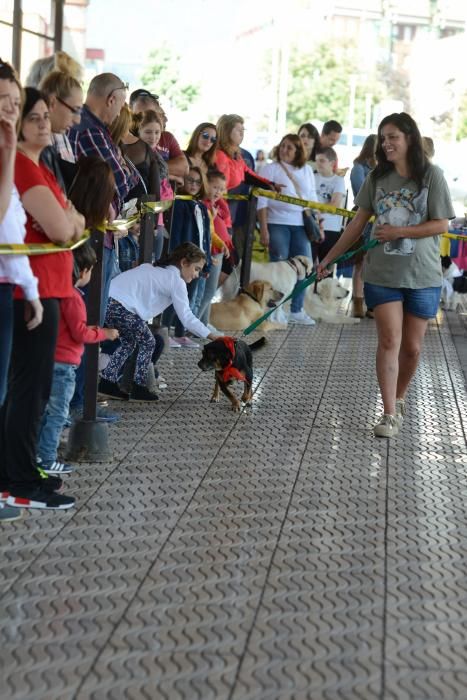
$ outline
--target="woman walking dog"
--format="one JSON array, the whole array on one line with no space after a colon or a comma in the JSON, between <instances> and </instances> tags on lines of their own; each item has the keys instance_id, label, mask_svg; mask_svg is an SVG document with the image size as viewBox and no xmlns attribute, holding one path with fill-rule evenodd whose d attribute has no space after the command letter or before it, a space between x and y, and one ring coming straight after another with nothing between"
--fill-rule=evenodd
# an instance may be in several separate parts
<instances>
[{"instance_id":1,"label":"woman walking dog","mask_svg":"<svg viewBox=\"0 0 467 700\"><path fill-rule=\"evenodd\" d=\"M409 384L416 370L428 320L436 316L440 298L442 279L439 251L439 234L447 230L449 219L455 217L448 188L441 170L429 162L424 152L421 136L415 121L406 113L396 113L385 117L379 125L376 152L377 165L367 177L356 198L358 209L356 216L348 225L340 239L320 263L317 274L321 278L328 274L326 267L331 261L345 252L358 238L372 215L376 216L371 237L381 243L367 252L363 272L365 300L368 307L374 309L378 338L376 369L384 410L382 417L374 427L374 434L379 437L394 437L400 429L405 411L405 399Z\"/></svg>"}]
</instances>

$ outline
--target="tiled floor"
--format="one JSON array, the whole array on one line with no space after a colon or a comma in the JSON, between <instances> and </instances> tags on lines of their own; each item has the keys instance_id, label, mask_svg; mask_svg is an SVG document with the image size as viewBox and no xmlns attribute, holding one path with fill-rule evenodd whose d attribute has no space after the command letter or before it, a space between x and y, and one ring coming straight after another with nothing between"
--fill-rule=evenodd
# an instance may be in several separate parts
<instances>
[{"instance_id":1,"label":"tiled floor","mask_svg":"<svg viewBox=\"0 0 467 700\"><path fill-rule=\"evenodd\" d=\"M467 502L466 397L464 380L448 325L443 317L431 324L402 434L390 442L373 438L371 429L380 409L374 373L374 323L366 319L356 326L297 327L270 335L268 345L255 355L255 407L235 415L227 403L209 404L213 378L197 369L199 350L171 350L160 366L169 383L157 405L113 404L123 419L110 429L114 462L79 466L69 481L69 491L78 497L78 508L64 513L29 513L18 523L1 526L0 696L9 700L193 699L208 700L373 700L450 700L467 698Z\"/></svg>"}]
</instances>

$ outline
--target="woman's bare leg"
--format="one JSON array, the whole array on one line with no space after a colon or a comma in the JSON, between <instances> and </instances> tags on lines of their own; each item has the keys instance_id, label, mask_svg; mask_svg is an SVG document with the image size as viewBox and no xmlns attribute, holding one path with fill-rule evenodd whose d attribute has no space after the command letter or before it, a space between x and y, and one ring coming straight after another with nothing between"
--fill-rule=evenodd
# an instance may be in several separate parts
<instances>
[{"instance_id":1,"label":"woman's bare leg","mask_svg":"<svg viewBox=\"0 0 467 700\"><path fill-rule=\"evenodd\" d=\"M403 322L403 311L402 302L396 301L377 305L374 310L378 336L378 345L376 359L376 371L384 408L384 413L395 416L396 412L395 404L398 378L399 374L399 354L401 345Z\"/></svg>"},{"instance_id":2,"label":"woman's bare leg","mask_svg":"<svg viewBox=\"0 0 467 700\"><path fill-rule=\"evenodd\" d=\"M362 276L363 260L362 260L354 264L353 272L352 277L352 293L354 298L363 298L364 294L363 289L363 281Z\"/></svg>"},{"instance_id":3,"label":"woman's bare leg","mask_svg":"<svg viewBox=\"0 0 467 700\"><path fill-rule=\"evenodd\" d=\"M399 354L399 372L397 380L397 384L396 397L404 399L410 382L417 368L421 350L428 323L428 320L413 315L405 311L403 317L402 336Z\"/></svg>"}]
</instances>

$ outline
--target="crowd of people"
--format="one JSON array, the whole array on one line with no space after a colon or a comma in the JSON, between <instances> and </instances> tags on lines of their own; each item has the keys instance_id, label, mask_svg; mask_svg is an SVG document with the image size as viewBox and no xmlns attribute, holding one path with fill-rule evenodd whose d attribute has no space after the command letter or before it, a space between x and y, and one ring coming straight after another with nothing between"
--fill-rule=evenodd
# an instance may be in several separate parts
<instances>
[{"instance_id":1,"label":"crowd of people","mask_svg":"<svg viewBox=\"0 0 467 700\"><path fill-rule=\"evenodd\" d=\"M101 343L108 362L101 370L98 390L106 398L152 402L159 398L147 379L162 351L164 342L149 322L159 317L163 325L173 329L172 345L198 347L193 337L213 339L220 335L209 323L210 305L219 285L240 263L244 250L247 219L245 202L225 198L225 193L246 193L251 186L341 208L344 204L346 188L334 148L343 129L335 119L325 123L321 133L309 122L283 137L268 159L263 151L253 156L242 148L245 120L238 114L224 114L215 123L204 121L194 129L184 152L167 126L168 119L158 96L141 87L128 95L128 85L111 72L94 76L84 96L79 65L63 53L36 62L23 89L12 66L0 60L0 243L81 244L75 250L59 249L39 255L0 255L0 520L7 521L20 517L22 508L68 509L75 499L62 493L62 477L74 468L58 458L60 435L71 415L79 418L83 404L85 343ZM320 278L328 274L331 262L362 236L369 238L371 215L379 217L372 234L381 244L368 253L362 278L362 259L356 261L354 276L354 315L363 316L363 296L375 317L378 336L377 371L385 412L375 428L375 436L392 437L400 430L408 385L415 371L427 322L436 312L441 288L438 241L453 213L444 177L426 155L416 123L405 113L389 116L367 140L349 175L358 209L342 235L343 221L339 213L322 213L269 197L258 198L259 236L272 262L303 254L315 260ZM124 233L111 227L112 220L133 209L143 195L152 194L157 201L172 200L170 211L156 215L151 261L140 259L138 222ZM86 313L87 286L97 259L92 246L82 241L86 228L101 228L104 242L100 325L89 326ZM316 322L303 311L303 292L293 298L288 321L310 327ZM100 407L97 420L115 421L119 418ZM403 217L390 218L397 210ZM120 382L126 370L127 383Z\"/></svg>"}]
</instances>

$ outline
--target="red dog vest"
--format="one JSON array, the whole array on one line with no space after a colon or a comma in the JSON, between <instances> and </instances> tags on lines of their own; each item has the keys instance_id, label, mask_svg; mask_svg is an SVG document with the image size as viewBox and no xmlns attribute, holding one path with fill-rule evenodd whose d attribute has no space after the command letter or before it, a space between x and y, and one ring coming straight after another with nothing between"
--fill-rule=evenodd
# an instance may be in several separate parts
<instances>
[{"instance_id":1,"label":"red dog vest","mask_svg":"<svg viewBox=\"0 0 467 700\"><path fill-rule=\"evenodd\" d=\"M222 376L222 381L226 383L231 380L234 379L241 381L246 381L245 375L236 368L232 366L233 359L235 356L235 339L229 336L223 336L215 339L221 341L222 341L230 352L231 358L227 366L223 368L221 372Z\"/></svg>"}]
</instances>

